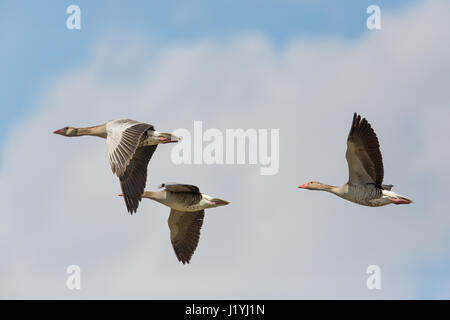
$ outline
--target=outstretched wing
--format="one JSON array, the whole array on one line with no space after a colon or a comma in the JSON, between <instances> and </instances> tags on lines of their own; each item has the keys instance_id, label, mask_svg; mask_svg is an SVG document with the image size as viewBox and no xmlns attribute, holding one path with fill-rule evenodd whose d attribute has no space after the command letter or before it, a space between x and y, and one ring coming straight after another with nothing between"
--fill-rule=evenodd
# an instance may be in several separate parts
<instances>
[{"instance_id":1,"label":"outstretched wing","mask_svg":"<svg viewBox=\"0 0 450 320\"><path fill-rule=\"evenodd\" d=\"M106 124L107 134L107 143L108 153L112 170L120 179L122 190L128 211L131 213L136 212L140 200L145 187L147 174L146 172L148 163L156 148L155 146L139 147L141 141L146 138L146 134L148 130L155 130L152 125L128 119L110 121Z\"/></svg>"},{"instance_id":2,"label":"outstretched wing","mask_svg":"<svg viewBox=\"0 0 450 320\"><path fill-rule=\"evenodd\" d=\"M365 118L363 118L355 113L347 141L347 146L346 157L349 169L349 182L355 184L374 184L381 189L384 173L383 163L379 143L376 134Z\"/></svg>"},{"instance_id":3,"label":"outstretched wing","mask_svg":"<svg viewBox=\"0 0 450 320\"><path fill-rule=\"evenodd\" d=\"M165 183L160 186L160 188L164 188L163 187L168 191L175 192L189 192L200 193L198 186L186 184L172 183Z\"/></svg>"},{"instance_id":4,"label":"outstretched wing","mask_svg":"<svg viewBox=\"0 0 450 320\"><path fill-rule=\"evenodd\" d=\"M168 224L170 229L171 239L172 245L178 260L184 264L189 263L192 256L198 245L200 233L204 218L204 210L193 212L183 212L172 209L168 220Z\"/></svg>"},{"instance_id":5,"label":"outstretched wing","mask_svg":"<svg viewBox=\"0 0 450 320\"><path fill-rule=\"evenodd\" d=\"M128 212L132 213L137 211L137 209L142 198L147 179L147 167L150 160L158 145L151 145L153 146L138 147L135 153L125 171L123 175L119 177L122 191L127 207Z\"/></svg>"}]
</instances>

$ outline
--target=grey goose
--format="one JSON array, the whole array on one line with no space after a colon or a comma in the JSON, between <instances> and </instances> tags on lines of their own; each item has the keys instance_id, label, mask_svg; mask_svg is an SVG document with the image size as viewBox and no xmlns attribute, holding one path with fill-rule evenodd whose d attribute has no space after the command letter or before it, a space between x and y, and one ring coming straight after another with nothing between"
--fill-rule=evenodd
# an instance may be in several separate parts
<instances>
[{"instance_id":1,"label":"grey goose","mask_svg":"<svg viewBox=\"0 0 450 320\"><path fill-rule=\"evenodd\" d=\"M168 220L168 224L170 231L170 237L173 248L178 260L184 264L190 262L192 256L198 245L200 237L200 230L203 224L205 209L213 208L230 204L229 202L200 192L199 188L194 185L174 183L167 183L160 186L163 190L155 192L145 191L141 197L154 200L170 208L170 214Z\"/></svg>"},{"instance_id":2,"label":"grey goose","mask_svg":"<svg viewBox=\"0 0 450 320\"><path fill-rule=\"evenodd\" d=\"M137 211L141 197L145 187L147 178L147 166L158 144L165 144L179 141L180 138L169 133L157 132L152 125L129 119L111 120L104 124L92 127L83 128L65 127L55 131L53 133L68 137L91 136L95 136L106 139L107 149L111 167L114 174L119 177L121 188L128 212L132 213Z\"/></svg>"},{"instance_id":3,"label":"grey goose","mask_svg":"<svg viewBox=\"0 0 450 320\"><path fill-rule=\"evenodd\" d=\"M383 184L384 171L383 162L378 139L374 131L368 121L355 113L347 140L347 148L346 155L349 171L349 179L347 183L339 187L325 184L315 181L310 181L298 187L304 189L326 191L332 193L344 199L361 205L374 207L383 206L389 204L409 204L414 201L397 194L391 190L393 186Z\"/></svg>"}]
</instances>

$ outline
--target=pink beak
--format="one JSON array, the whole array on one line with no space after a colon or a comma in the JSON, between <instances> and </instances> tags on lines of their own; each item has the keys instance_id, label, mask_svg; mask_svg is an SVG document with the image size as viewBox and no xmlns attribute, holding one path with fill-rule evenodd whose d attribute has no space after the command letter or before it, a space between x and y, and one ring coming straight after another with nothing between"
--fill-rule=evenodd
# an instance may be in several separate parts
<instances>
[{"instance_id":1,"label":"pink beak","mask_svg":"<svg viewBox=\"0 0 450 320\"><path fill-rule=\"evenodd\" d=\"M64 135L64 129L60 129L55 131L52 133L57 134Z\"/></svg>"},{"instance_id":2,"label":"pink beak","mask_svg":"<svg viewBox=\"0 0 450 320\"><path fill-rule=\"evenodd\" d=\"M297 187L300 188L307 189L308 185L307 187L307 183L303 184Z\"/></svg>"}]
</instances>

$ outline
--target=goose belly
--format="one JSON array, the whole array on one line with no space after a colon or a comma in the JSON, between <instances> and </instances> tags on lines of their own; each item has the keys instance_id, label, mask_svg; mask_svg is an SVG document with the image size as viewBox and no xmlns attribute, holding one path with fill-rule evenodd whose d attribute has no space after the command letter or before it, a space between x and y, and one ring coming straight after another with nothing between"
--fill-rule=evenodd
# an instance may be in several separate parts
<instances>
[{"instance_id":1,"label":"goose belly","mask_svg":"<svg viewBox=\"0 0 450 320\"><path fill-rule=\"evenodd\" d=\"M179 211L186 212L196 212L205 209L205 207L199 204L189 205L188 205L181 203L171 203L167 205L172 209Z\"/></svg>"},{"instance_id":2,"label":"goose belly","mask_svg":"<svg viewBox=\"0 0 450 320\"><path fill-rule=\"evenodd\" d=\"M375 207L386 205L391 202L383 196L382 190L373 186L359 186L349 185L348 191L346 194L340 195L345 199L355 203L366 206Z\"/></svg>"},{"instance_id":3,"label":"goose belly","mask_svg":"<svg viewBox=\"0 0 450 320\"><path fill-rule=\"evenodd\" d=\"M171 208L178 211L189 212L194 212L202 210L207 208L206 203L202 198L202 196L198 195L193 195L189 193L176 193L168 192L166 197L165 204Z\"/></svg>"}]
</instances>

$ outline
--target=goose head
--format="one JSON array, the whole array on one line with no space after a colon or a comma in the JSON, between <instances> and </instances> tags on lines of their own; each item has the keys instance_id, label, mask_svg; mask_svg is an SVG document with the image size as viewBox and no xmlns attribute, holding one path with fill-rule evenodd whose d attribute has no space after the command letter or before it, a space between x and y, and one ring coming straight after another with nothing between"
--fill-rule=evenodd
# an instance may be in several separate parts
<instances>
[{"instance_id":1,"label":"goose head","mask_svg":"<svg viewBox=\"0 0 450 320\"><path fill-rule=\"evenodd\" d=\"M77 129L72 127L67 126L61 129L57 130L56 130L52 133L57 134L64 136L76 136L78 131Z\"/></svg>"},{"instance_id":2,"label":"goose head","mask_svg":"<svg viewBox=\"0 0 450 320\"><path fill-rule=\"evenodd\" d=\"M303 184L297 187L299 188L313 190L323 190L324 188L324 184L321 183L316 181L310 181L308 182Z\"/></svg>"}]
</instances>

